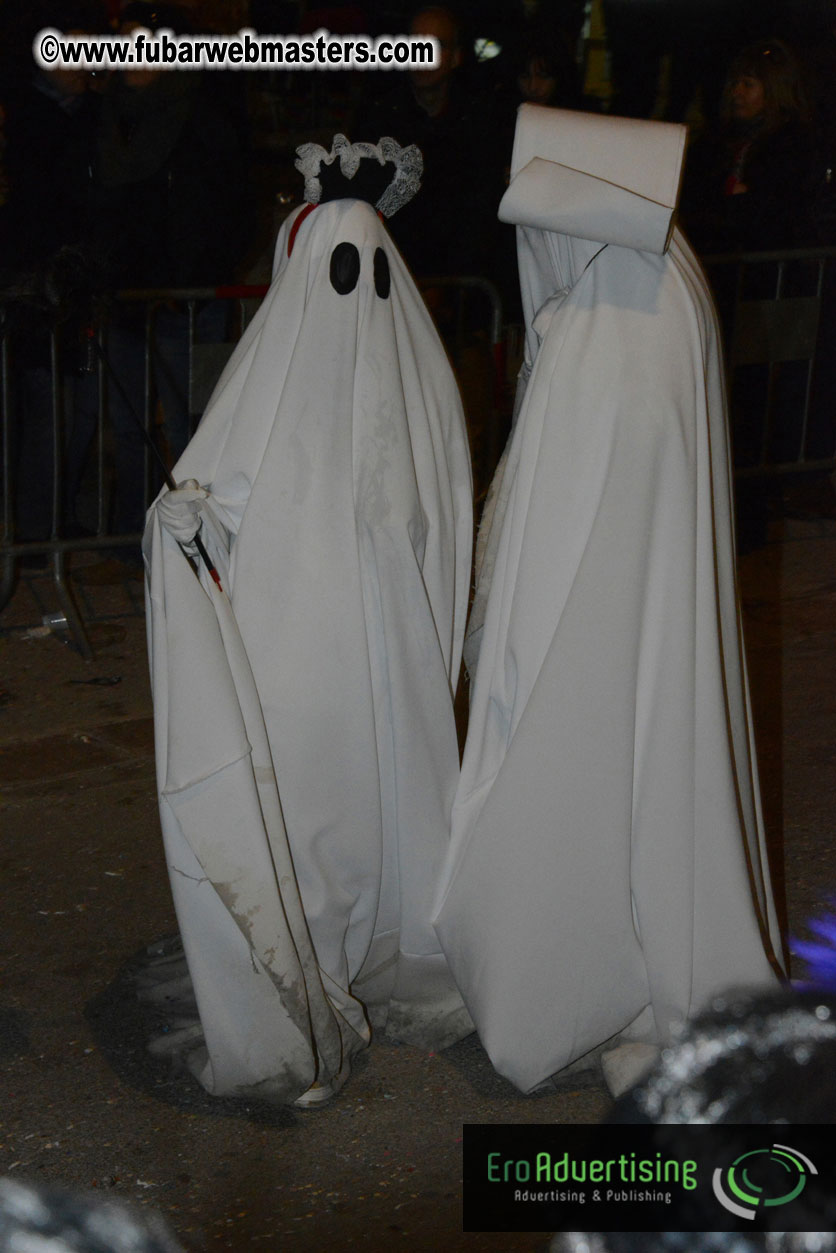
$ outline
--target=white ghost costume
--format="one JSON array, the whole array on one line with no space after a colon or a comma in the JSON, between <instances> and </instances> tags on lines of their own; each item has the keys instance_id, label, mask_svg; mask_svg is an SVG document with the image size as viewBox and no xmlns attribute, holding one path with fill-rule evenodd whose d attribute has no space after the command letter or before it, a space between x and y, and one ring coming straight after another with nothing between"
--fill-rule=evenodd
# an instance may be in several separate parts
<instances>
[{"instance_id":1,"label":"white ghost costume","mask_svg":"<svg viewBox=\"0 0 836 1253\"><path fill-rule=\"evenodd\" d=\"M492 518L484 535L472 633L478 652L467 741L454 808L451 845L437 900L436 931L493 1065L525 1092L607 1041L651 1054L677 1026L729 985L775 985L780 941L765 851L735 577L728 438L718 328L706 282L684 238L673 226L686 128L524 106L518 116L510 184L499 217L516 224L529 375L510 442L493 487Z\"/></svg>"},{"instance_id":2,"label":"white ghost costume","mask_svg":"<svg viewBox=\"0 0 836 1253\"><path fill-rule=\"evenodd\" d=\"M201 1023L184 1041L188 1064L210 1093L292 1101L313 1085L327 1096L343 1082L351 1055L370 1041L370 1021L397 1039L442 1048L472 1030L430 922L433 894L449 838L450 809L459 768L452 695L459 668L470 577L472 510L468 446L461 405L446 355L413 282L371 204L344 198L294 212L278 236L273 284L238 345L173 476L202 485L188 496L223 589L201 567L198 579L176 541L177 521L166 514L167 493L150 509L144 542L148 576L149 633L162 827L174 901ZM335 250L347 265L334 288Z\"/></svg>"}]
</instances>

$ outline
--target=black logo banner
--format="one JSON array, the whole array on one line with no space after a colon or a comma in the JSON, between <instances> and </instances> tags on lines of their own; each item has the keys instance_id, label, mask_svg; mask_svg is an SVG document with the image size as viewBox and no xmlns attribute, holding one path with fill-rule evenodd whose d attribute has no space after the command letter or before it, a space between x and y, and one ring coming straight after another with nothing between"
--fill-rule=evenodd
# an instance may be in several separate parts
<instances>
[{"instance_id":1,"label":"black logo banner","mask_svg":"<svg viewBox=\"0 0 836 1253\"><path fill-rule=\"evenodd\" d=\"M468 1124L463 1129L463 1230L468 1231L751 1231L802 1231L831 1229L836 1208L836 1137L831 1126L779 1123L764 1125L636 1125Z\"/></svg>"}]
</instances>

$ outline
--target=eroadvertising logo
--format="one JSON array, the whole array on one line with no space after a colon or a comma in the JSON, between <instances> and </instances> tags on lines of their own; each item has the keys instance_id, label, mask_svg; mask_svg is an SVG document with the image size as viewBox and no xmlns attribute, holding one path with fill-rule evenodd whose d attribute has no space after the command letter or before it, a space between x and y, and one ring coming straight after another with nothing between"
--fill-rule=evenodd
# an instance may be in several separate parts
<instances>
[{"instance_id":1,"label":"eroadvertising logo","mask_svg":"<svg viewBox=\"0 0 836 1253\"><path fill-rule=\"evenodd\" d=\"M807 1230L814 1217L836 1209L836 1152L830 1127L794 1124L778 1140L774 1127L739 1125L579 1125L490 1124L464 1126L463 1228L468 1231L548 1231L571 1230L622 1231L712 1230L722 1225L726 1230Z\"/></svg>"},{"instance_id":2,"label":"eroadvertising logo","mask_svg":"<svg viewBox=\"0 0 836 1253\"><path fill-rule=\"evenodd\" d=\"M800 1196L810 1175L817 1175L818 1171L812 1161L798 1150L782 1144L773 1143L770 1148L750 1150L739 1155L729 1167L715 1169L712 1180L714 1195L729 1212L748 1220L753 1220L758 1216L759 1207L772 1208L788 1204Z\"/></svg>"},{"instance_id":3,"label":"eroadvertising logo","mask_svg":"<svg viewBox=\"0 0 836 1253\"><path fill-rule=\"evenodd\" d=\"M573 1156L567 1151L557 1156L544 1150L528 1157L504 1158L500 1152L493 1151L487 1157L487 1178L490 1183L514 1183L521 1186L514 1187L514 1201L544 1200L578 1202L656 1202L670 1203L673 1188L696 1189L696 1161L665 1158L658 1151L654 1158L638 1157L635 1151L608 1158ZM582 1189L573 1185L590 1185Z\"/></svg>"}]
</instances>

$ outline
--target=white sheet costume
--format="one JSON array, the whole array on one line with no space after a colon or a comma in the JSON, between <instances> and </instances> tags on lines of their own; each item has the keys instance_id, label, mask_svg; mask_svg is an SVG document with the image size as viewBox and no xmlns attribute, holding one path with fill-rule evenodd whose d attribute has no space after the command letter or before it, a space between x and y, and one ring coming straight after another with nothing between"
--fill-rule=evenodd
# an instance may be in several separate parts
<instances>
[{"instance_id":1,"label":"white sheet costume","mask_svg":"<svg viewBox=\"0 0 836 1253\"><path fill-rule=\"evenodd\" d=\"M472 1030L430 924L432 897L446 848L458 763L452 696L460 661L470 574L472 512L468 447L460 401L446 356L413 282L371 204L344 198L294 213L279 233L273 284L231 359L174 477L198 481L202 489L174 494L182 509L200 511L202 538L219 572L223 593L201 567L199 581L177 544L178 514L165 495L150 512L144 543L149 573L150 644L162 823L176 911L201 1018L188 1062L209 1092L293 1100L310 1088L326 1096L343 1082L351 1054L369 1042L369 1019L400 1040L440 1048Z\"/></svg>"},{"instance_id":2,"label":"white sheet costume","mask_svg":"<svg viewBox=\"0 0 836 1253\"><path fill-rule=\"evenodd\" d=\"M770 985L780 944L765 855L735 581L728 444L718 330L706 283L684 238L672 228L686 129L526 106L519 113L510 183L499 216L516 224L526 330L527 385L495 491L493 522L486 540L475 613L481 638L462 773L454 806L452 844L438 899L436 927L458 984L495 1067L525 1091L614 1036L651 1045L667 1041L673 1027L729 985Z\"/></svg>"}]
</instances>

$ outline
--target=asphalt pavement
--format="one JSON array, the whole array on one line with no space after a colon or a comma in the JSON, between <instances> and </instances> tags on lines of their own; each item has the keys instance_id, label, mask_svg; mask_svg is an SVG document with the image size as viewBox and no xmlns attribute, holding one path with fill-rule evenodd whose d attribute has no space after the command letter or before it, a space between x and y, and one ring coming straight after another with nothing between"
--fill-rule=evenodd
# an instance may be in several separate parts
<instances>
[{"instance_id":1,"label":"asphalt pavement","mask_svg":"<svg viewBox=\"0 0 836 1253\"><path fill-rule=\"evenodd\" d=\"M67 638L42 624L59 606L47 572L26 571L0 621L0 801L4 903L0 997L0 1174L87 1190L161 1213L186 1249L344 1250L543 1250L544 1233L464 1233L461 1229L461 1139L465 1122L573 1123L597 1121L606 1115L610 1101L597 1070L564 1077L551 1091L523 1097L494 1072L475 1036L440 1054L375 1041L336 1100L320 1110L300 1111L208 1098L192 1080L146 1052L147 1013L137 1001L131 976L146 945L175 931L156 808L151 714L140 581L130 577L103 584L81 581L93 557L76 558L74 586L97 656L86 663ZM772 521L768 543L742 557L740 567L765 809L774 873L788 930L798 935L836 892L836 854L832 837L836 766L836 520L815 514Z\"/></svg>"}]
</instances>

